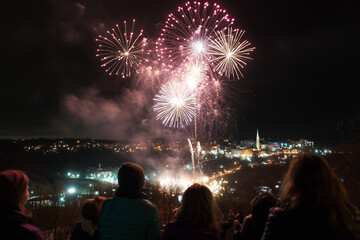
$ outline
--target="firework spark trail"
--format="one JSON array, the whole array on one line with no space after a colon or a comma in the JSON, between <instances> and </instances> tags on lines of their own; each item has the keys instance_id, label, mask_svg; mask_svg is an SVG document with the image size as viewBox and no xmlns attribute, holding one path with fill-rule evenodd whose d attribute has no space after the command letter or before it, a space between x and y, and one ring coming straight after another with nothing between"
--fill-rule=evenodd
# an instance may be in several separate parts
<instances>
[{"instance_id":1,"label":"firework spark trail","mask_svg":"<svg viewBox=\"0 0 360 240\"><path fill-rule=\"evenodd\" d=\"M198 168L199 168L199 172L202 174L203 173L203 169L202 169L200 157L201 155L201 148L200 141L197 141L197 145L196 147L197 153L196 153Z\"/></svg>"},{"instance_id":2,"label":"firework spark trail","mask_svg":"<svg viewBox=\"0 0 360 240\"><path fill-rule=\"evenodd\" d=\"M229 17L225 10L221 9L219 5L215 3L211 9L206 1L204 4L195 1L193 2L186 2L185 7L178 7L178 13L176 14L170 13L160 36L157 42L156 51L158 54L158 61L165 61L165 65L170 68L177 66L187 59L191 58L204 61L209 63L209 57L207 46L210 38L211 38L215 31L220 31L230 26L234 21L234 19L229 19Z\"/></svg>"},{"instance_id":3,"label":"firework spark trail","mask_svg":"<svg viewBox=\"0 0 360 240\"><path fill-rule=\"evenodd\" d=\"M169 83L162 86L158 94L156 94L153 100L157 103L153 106L153 110L158 113L156 119L158 120L160 119L165 126L174 127L178 128L184 125L188 125L193 119L196 115L198 109L195 95L186 85L178 83L172 82L174 83L169 82Z\"/></svg>"},{"instance_id":4,"label":"firework spark trail","mask_svg":"<svg viewBox=\"0 0 360 240\"><path fill-rule=\"evenodd\" d=\"M236 29L233 30L231 27L226 30L215 32L216 37L213 39L211 41L209 53L215 57L210 61L215 64L214 71L216 71L221 75L224 73L227 78L236 77L238 78L243 77L241 70L246 64L246 60L253 60L248 55L256 48L254 47L248 48L252 44L246 40L240 41L245 31Z\"/></svg>"},{"instance_id":5,"label":"firework spark trail","mask_svg":"<svg viewBox=\"0 0 360 240\"><path fill-rule=\"evenodd\" d=\"M197 127L197 133L199 140L203 140L214 137L218 137L226 133L231 128L236 126L236 118L234 118L238 113L232 108L239 105L239 100L241 97L243 92L241 89L241 82L235 79L220 79L222 80L208 81L206 85L202 87L197 93L201 101L201 105L197 114L196 121L198 122Z\"/></svg>"},{"instance_id":6,"label":"firework spark trail","mask_svg":"<svg viewBox=\"0 0 360 240\"><path fill-rule=\"evenodd\" d=\"M195 172L195 163L194 156L194 152L191 140L188 138L187 140L188 142L191 155L192 163L193 171L193 175Z\"/></svg>"},{"instance_id":7,"label":"firework spark trail","mask_svg":"<svg viewBox=\"0 0 360 240\"><path fill-rule=\"evenodd\" d=\"M128 22L124 21L124 32L122 32L118 25L112 29L112 32L108 31L107 30L107 34L112 36L108 38L104 36L99 35L99 38L95 40L98 42L97 56L100 57L103 64L100 66L106 68L106 72L108 72L111 76L114 72L116 75L120 74L124 78L130 76L132 68L137 67L141 62L143 60L148 61L144 56L144 50L143 48L146 44L146 38L142 37L143 33L142 29L138 35L134 35L135 18L132 23L131 31L130 34L127 30L127 23Z\"/></svg>"}]
</instances>

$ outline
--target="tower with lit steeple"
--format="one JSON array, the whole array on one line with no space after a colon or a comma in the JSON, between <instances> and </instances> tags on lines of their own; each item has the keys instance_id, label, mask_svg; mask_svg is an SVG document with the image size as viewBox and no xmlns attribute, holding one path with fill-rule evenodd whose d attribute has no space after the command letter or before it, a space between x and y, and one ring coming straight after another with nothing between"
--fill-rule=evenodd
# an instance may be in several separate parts
<instances>
[{"instance_id":1,"label":"tower with lit steeple","mask_svg":"<svg viewBox=\"0 0 360 240\"><path fill-rule=\"evenodd\" d=\"M260 141L259 132L257 128L256 144L257 151L258 150L260 150Z\"/></svg>"}]
</instances>

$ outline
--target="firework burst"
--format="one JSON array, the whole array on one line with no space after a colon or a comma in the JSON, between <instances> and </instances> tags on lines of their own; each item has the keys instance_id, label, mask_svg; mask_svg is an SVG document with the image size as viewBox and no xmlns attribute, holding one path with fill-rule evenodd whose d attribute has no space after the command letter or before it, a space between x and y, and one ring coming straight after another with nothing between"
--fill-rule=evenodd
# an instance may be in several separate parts
<instances>
[{"instance_id":1,"label":"firework burst","mask_svg":"<svg viewBox=\"0 0 360 240\"><path fill-rule=\"evenodd\" d=\"M164 26L160 37L157 42L156 50L159 61L163 61L168 68L176 67L186 60L190 59L201 60L207 62L209 61L208 45L211 38L215 31L220 31L230 26L234 21L234 19L229 19L229 17L225 10L221 9L219 5L215 3L211 8L207 2L203 3L194 1L195 2L187 2L184 7L178 7L178 12L175 14L171 13L168 18Z\"/></svg>"},{"instance_id":2,"label":"firework burst","mask_svg":"<svg viewBox=\"0 0 360 240\"><path fill-rule=\"evenodd\" d=\"M207 73L208 69L207 64L206 64L202 61L194 60L190 60L185 62L179 67L174 71L172 73L173 77L179 79L185 84L192 90L198 92L202 85L205 84L208 79L208 77Z\"/></svg>"},{"instance_id":3,"label":"firework burst","mask_svg":"<svg viewBox=\"0 0 360 240\"><path fill-rule=\"evenodd\" d=\"M153 106L153 110L158 113L156 119L161 121L165 126L174 127L178 128L182 126L187 125L191 122L196 115L198 109L195 95L186 85L178 83L172 82L174 83L169 82L169 83L162 86L161 89L153 100L157 103Z\"/></svg>"},{"instance_id":4,"label":"firework burst","mask_svg":"<svg viewBox=\"0 0 360 240\"><path fill-rule=\"evenodd\" d=\"M246 61L253 59L248 56L256 47L248 47L252 44L246 40L242 41L241 39L244 33L242 30L234 29L234 31L231 27L226 30L215 32L216 37L213 39L211 41L209 53L215 57L210 61L215 64L214 71L217 71L220 75L224 74L228 78L235 77L238 79L243 76L241 69L246 65Z\"/></svg>"},{"instance_id":5,"label":"firework burst","mask_svg":"<svg viewBox=\"0 0 360 240\"><path fill-rule=\"evenodd\" d=\"M148 61L144 56L144 47L146 44L146 38L142 37L143 33L143 29L138 33L134 34L135 18L132 23L131 31L129 33L127 27L127 23L128 22L124 21L124 30L122 31L118 25L110 31L107 31L107 34L111 37L107 37L99 35L99 38L95 40L98 42L97 56L101 58L102 63L102 67L106 68L106 72L108 72L111 76L114 72L116 75L120 75L124 78L130 76L132 69L137 67L141 62L143 60Z\"/></svg>"}]
</instances>

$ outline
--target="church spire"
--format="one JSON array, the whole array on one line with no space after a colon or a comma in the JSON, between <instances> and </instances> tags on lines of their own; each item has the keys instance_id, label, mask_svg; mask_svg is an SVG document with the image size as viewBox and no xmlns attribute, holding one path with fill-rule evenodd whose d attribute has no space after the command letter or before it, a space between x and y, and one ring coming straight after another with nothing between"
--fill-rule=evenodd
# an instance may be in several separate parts
<instances>
[{"instance_id":1,"label":"church spire","mask_svg":"<svg viewBox=\"0 0 360 240\"><path fill-rule=\"evenodd\" d=\"M257 128L256 144L256 147L259 151L260 149L260 141L259 132Z\"/></svg>"}]
</instances>

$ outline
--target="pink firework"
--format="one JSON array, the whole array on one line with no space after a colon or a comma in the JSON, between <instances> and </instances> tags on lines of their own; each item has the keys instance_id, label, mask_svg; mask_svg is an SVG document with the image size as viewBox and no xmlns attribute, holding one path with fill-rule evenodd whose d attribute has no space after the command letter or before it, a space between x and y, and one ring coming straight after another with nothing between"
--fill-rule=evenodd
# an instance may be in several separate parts
<instances>
[{"instance_id":1,"label":"pink firework","mask_svg":"<svg viewBox=\"0 0 360 240\"><path fill-rule=\"evenodd\" d=\"M212 7L207 2L203 3L194 1L195 2L187 2L184 7L178 7L178 10L176 14L170 13L165 23L161 35L156 44L156 50L159 61L163 62L164 65L170 69L178 66L186 60L193 59L209 63L211 56L208 51L209 40L214 37L216 31L221 31L233 24L234 19L230 19L225 10L220 8L220 5L215 3Z\"/></svg>"}]
</instances>

